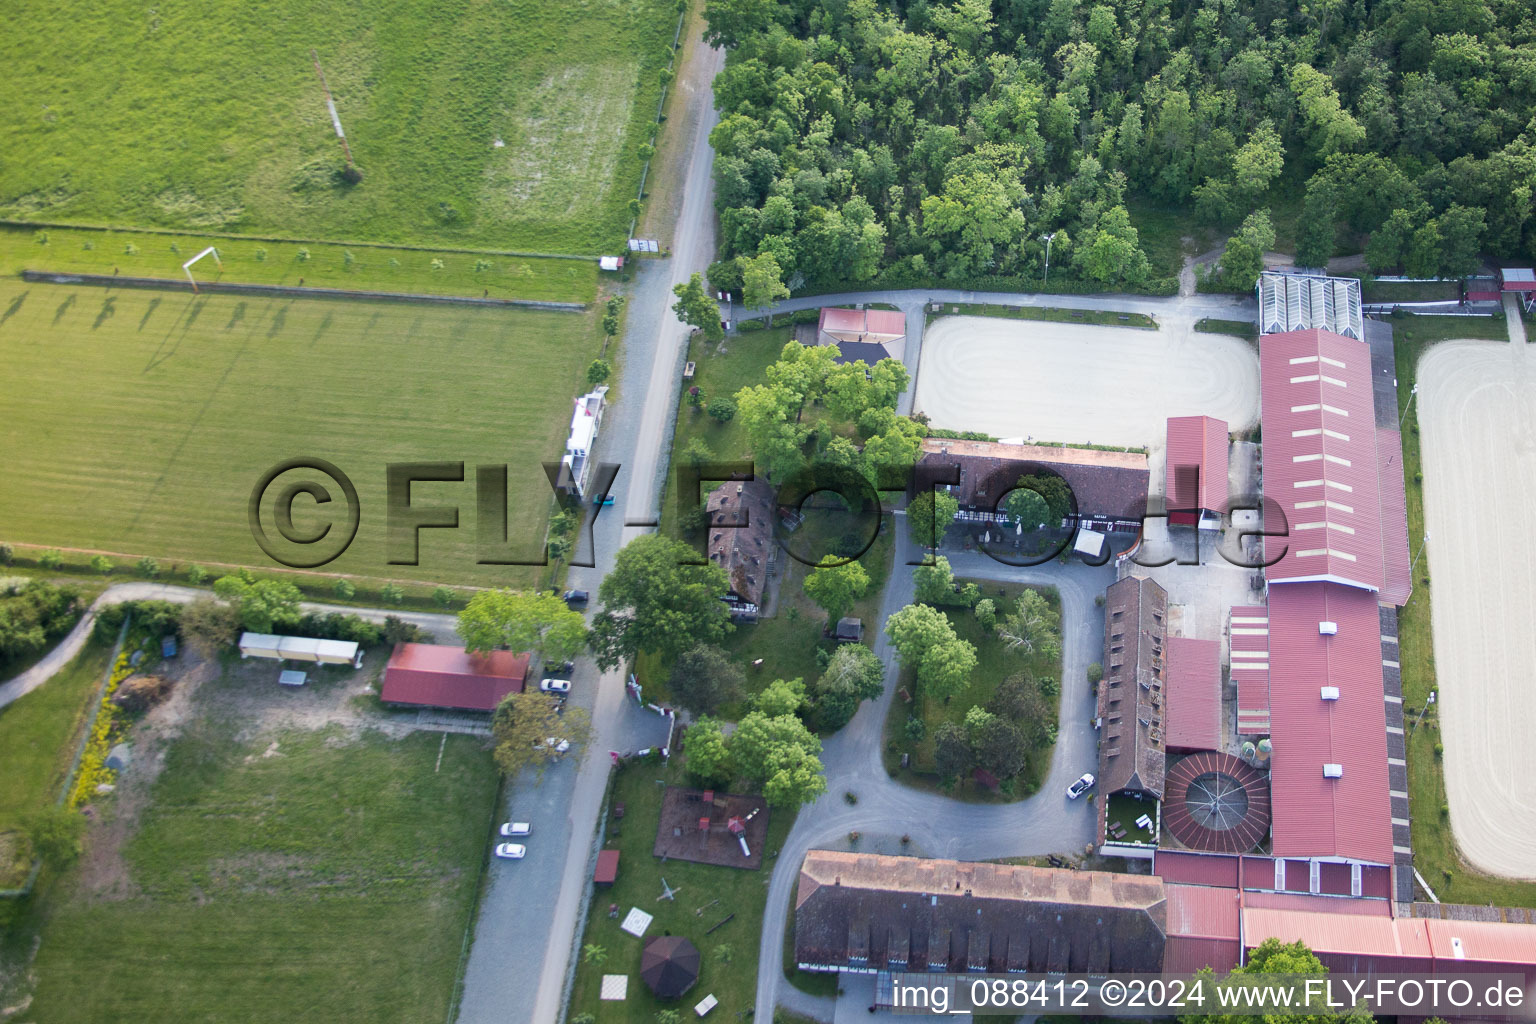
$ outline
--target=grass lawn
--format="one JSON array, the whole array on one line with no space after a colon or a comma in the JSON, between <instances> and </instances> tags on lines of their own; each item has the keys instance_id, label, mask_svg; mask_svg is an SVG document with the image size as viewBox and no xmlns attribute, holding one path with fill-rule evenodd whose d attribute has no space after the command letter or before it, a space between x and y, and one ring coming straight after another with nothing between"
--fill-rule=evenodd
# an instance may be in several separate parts
<instances>
[{"instance_id":1,"label":"grass lawn","mask_svg":"<svg viewBox=\"0 0 1536 1024\"><path fill-rule=\"evenodd\" d=\"M23 270L149 277L185 280L182 263L208 246L217 247L220 263L207 256L193 267L196 280L295 286L302 280L306 286L412 293L555 301L592 302L598 287L597 263L589 260L536 258L435 250L309 242L279 242L146 232L51 228L44 230L0 226L0 274L13 275Z\"/></svg>"},{"instance_id":2,"label":"grass lawn","mask_svg":"<svg viewBox=\"0 0 1536 1024\"><path fill-rule=\"evenodd\" d=\"M30 868L30 859L16 833L27 814L47 806L59 797L108 665L111 645L91 642L68 665L37 689L0 710L0 751L4 751L5 785L0 788L0 881L0 890L20 885Z\"/></svg>"},{"instance_id":3,"label":"grass lawn","mask_svg":"<svg viewBox=\"0 0 1536 1024\"><path fill-rule=\"evenodd\" d=\"M1078 323L1157 330L1159 326L1152 317L1142 313L1093 310L1078 310L1048 307L1011 306L995 304L946 304L940 313L928 312L926 322L930 324L941 317L957 314L1028 320Z\"/></svg>"},{"instance_id":4,"label":"grass lawn","mask_svg":"<svg viewBox=\"0 0 1536 1024\"><path fill-rule=\"evenodd\" d=\"M267 470L288 458L320 457L348 473L359 493L360 527L351 548L322 572L449 583L528 585L533 568L476 565L475 465L509 464L511 535L530 554L539 550L551 492L539 462L558 458L568 429L570 399L600 342L592 315L336 301L176 295L0 281L0 357L13 384L0 445L11 453L0 509L7 542L105 551L114 555L276 567L250 536L247 507L252 490ZM461 529L420 532L420 566L390 565L386 548L385 466L388 462L465 462L465 483L420 483L411 488L414 506L459 505ZM318 507L304 497L294 504L299 529L317 528ZM274 536L269 505L262 514Z\"/></svg>"},{"instance_id":5,"label":"grass lawn","mask_svg":"<svg viewBox=\"0 0 1536 1024\"><path fill-rule=\"evenodd\" d=\"M1404 282L1390 282L1367 278L1362 281L1362 300L1373 303L1406 302L1457 301L1460 297L1460 286L1458 281Z\"/></svg>"},{"instance_id":6,"label":"grass lawn","mask_svg":"<svg viewBox=\"0 0 1536 1024\"><path fill-rule=\"evenodd\" d=\"M1180 273L1186 254L1202 253L1220 244L1225 235L1194 221L1189 206L1163 206L1146 197L1133 197L1126 205L1133 225L1137 230L1141 249L1148 255L1153 277L1175 277Z\"/></svg>"},{"instance_id":7,"label":"grass lawn","mask_svg":"<svg viewBox=\"0 0 1536 1024\"><path fill-rule=\"evenodd\" d=\"M763 868L752 871L672 860L664 864L652 854L664 787L655 780L686 785L682 768L652 763L631 763L613 773L608 804L624 802L627 812L621 823L605 817L606 847L622 851L616 884L595 891L581 946L599 945L607 954L601 962L578 962L570 1005L570 1017L591 1012L603 1024L654 1024L658 1010L671 1007L693 1020L692 1006L711 993L720 1001L710 1018L735 1021L752 1007L756 993L757 953L772 862L793 824L794 814L772 809ZM631 906L656 915L645 935L682 935L692 941L703 955L699 980L680 1000L657 1001L638 975L643 941L618 928ZM604 1003L597 999L603 974L628 974L628 1000ZM675 901L661 901L662 877L678 892ZM608 904L618 904L619 918L608 917ZM728 947L729 962L719 959L721 947ZM705 933L732 914L729 921Z\"/></svg>"},{"instance_id":8,"label":"grass lawn","mask_svg":"<svg viewBox=\"0 0 1536 1024\"><path fill-rule=\"evenodd\" d=\"M0 47L9 89L0 127L11 157L0 170L0 216L39 221L209 229L317 238L420 242L587 254L623 244L641 165L639 148L655 115L661 70L669 61L678 11L670 0L569 4L515 0L493 5L457 0L431 5L355 5L334 0L148 8L121 0L106 0L85 11L25 0L10 8L10 29ZM343 160L310 49L317 52L363 181L349 186L337 176Z\"/></svg>"},{"instance_id":9,"label":"grass lawn","mask_svg":"<svg viewBox=\"0 0 1536 1024\"><path fill-rule=\"evenodd\" d=\"M486 847L496 780L488 755L474 738L450 735L437 770L440 735L422 733L394 742L373 731L350 741L337 731L278 733L276 753L267 757L270 734L248 743L237 739L240 722L200 715L172 745L137 831L123 851L136 895L120 900L91 899L67 883L52 891L34 967L37 985L29 1019L44 1024L54 1021L440 1021L446 1016Z\"/></svg>"},{"instance_id":10,"label":"grass lawn","mask_svg":"<svg viewBox=\"0 0 1536 1024\"><path fill-rule=\"evenodd\" d=\"M1536 906L1536 885L1480 873L1461 858L1445 812L1446 799L1442 763L1433 750L1440 737L1433 708L1407 738L1407 763L1415 866L1443 901L1477 904ZM1400 409L1408 408L1419 359L1432 343L1452 338L1507 339L1504 318L1418 317L1409 315L1392 319ZM1409 603L1399 612L1398 635L1405 710L1423 708L1431 690L1437 689L1431 618L1432 587L1422 582L1428 567L1422 567ZM1416 417L1409 415L1403 434L1404 460L1410 552L1419 552L1424 532L1423 485L1415 479L1421 472L1421 449ZM1408 714L1409 727L1416 712Z\"/></svg>"},{"instance_id":11,"label":"grass lawn","mask_svg":"<svg viewBox=\"0 0 1536 1024\"><path fill-rule=\"evenodd\" d=\"M1250 321L1241 321L1205 318L1196 322L1194 329L1198 332L1229 335L1249 340L1256 341L1258 336L1257 324Z\"/></svg>"},{"instance_id":12,"label":"grass lawn","mask_svg":"<svg viewBox=\"0 0 1536 1024\"><path fill-rule=\"evenodd\" d=\"M925 788L936 786L933 732L944 722L962 723L971 706L984 706L1004 680L1022 671L1037 679L1050 675L1060 681L1060 657L1046 658L1038 654L1025 655L1009 650L994 632L983 629L970 608L956 607L943 609L958 636L976 646L978 663L968 686L945 703L927 699L916 686L913 672L902 670L901 685L915 697L910 704L899 696L890 705L885 725L886 747L884 757L887 771L900 782ZM1012 801L1032 795L1038 788L1049 765L1050 752L1048 747L1033 752L1015 783L1013 794L988 792L967 778L951 794L963 799ZM1013 611L1019 595L1026 589L1038 589L1059 614L1059 595L1054 588L999 583L992 580L969 581L956 577L956 583L977 582L982 596L996 602L998 621ZM907 719L915 714L925 724L925 738L916 744L906 739L902 730ZM1059 697L1046 696L1054 724ZM900 754L911 754L911 767L900 769Z\"/></svg>"},{"instance_id":13,"label":"grass lawn","mask_svg":"<svg viewBox=\"0 0 1536 1024\"><path fill-rule=\"evenodd\" d=\"M1156 827L1158 817L1156 800L1138 800L1129 794L1117 793L1108 797L1107 819L1110 824L1120 824L1126 832L1124 839L1114 841L1129 843L1135 842L1152 843L1156 838L1154 833L1148 831L1137 824L1137 819L1143 815L1152 818ZM1106 799L1102 794L1094 793L1095 799Z\"/></svg>"}]
</instances>

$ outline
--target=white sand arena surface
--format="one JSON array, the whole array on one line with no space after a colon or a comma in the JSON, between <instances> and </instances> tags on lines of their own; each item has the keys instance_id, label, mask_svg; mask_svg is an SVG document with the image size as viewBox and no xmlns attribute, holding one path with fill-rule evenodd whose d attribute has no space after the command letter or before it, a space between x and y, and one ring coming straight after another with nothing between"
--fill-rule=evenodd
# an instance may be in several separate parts
<instances>
[{"instance_id":1,"label":"white sand arena surface","mask_svg":"<svg viewBox=\"0 0 1536 1024\"><path fill-rule=\"evenodd\" d=\"M1160 331L983 317L955 316L938 319L924 332L914 406L929 416L934 427L985 432L1002 438L1029 437L1042 441L1161 447L1169 416L1206 414L1227 420L1234 432L1252 426L1258 415L1259 379L1257 353L1246 341L1228 336L1193 332L1187 324L1165 324Z\"/></svg>"},{"instance_id":2,"label":"white sand arena surface","mask_svg":"<svg viewBox=\"0 0 1536 1024\"><path fill-rule=\"evenodd\" d=\"M1530 519L1536 504L1536 354L1530 346L1484 341L1457 341L1436 345L1421 360L1417 375L1429 565L1433 588L1432 614L1445 778L1452 831L1465 858L1483 871L1519 878L1536 878L1536 773L1531 767L1530 748L1536 733L1536 534ZM1415 806L1415 814L1435 814L1435 808Z\"/></svg>"}]
</instances>

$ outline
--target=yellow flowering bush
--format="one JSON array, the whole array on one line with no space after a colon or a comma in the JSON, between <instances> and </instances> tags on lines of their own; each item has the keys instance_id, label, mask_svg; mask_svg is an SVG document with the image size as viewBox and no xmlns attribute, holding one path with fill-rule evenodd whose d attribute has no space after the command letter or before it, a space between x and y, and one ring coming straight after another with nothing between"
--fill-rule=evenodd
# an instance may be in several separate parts
<instances>
[{"instance_id":1,"label":"yellow flowering bush","mask_svg":"<svg viewBox=\"0 0 1536 1024\"><path fill-rule=\"evenodd\" d=\"M105 764L108 754L125 722L124 713L111 699L122 682L134 672L129 653L123 652L115 662L77 772L67 803L69 809L76 809L89 800L99 785L112 782L117 774Z\"/></svg>"}]
</instances>

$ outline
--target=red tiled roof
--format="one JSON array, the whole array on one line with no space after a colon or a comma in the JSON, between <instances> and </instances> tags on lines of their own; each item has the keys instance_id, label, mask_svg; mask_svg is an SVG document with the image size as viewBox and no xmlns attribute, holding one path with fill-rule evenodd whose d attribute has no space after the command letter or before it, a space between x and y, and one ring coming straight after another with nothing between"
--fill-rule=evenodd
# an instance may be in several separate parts
<instances>
[{"instance_id":1,"label":"red tiled roof","mask_svg":"<svg viewBox=\"0 0 1536 1024\"><path fill-rule=\"evenodd\" d=\"M1231 609L1229 625L1229 650L1230 676L1237 689L1238 710L1237 729L1239 735L1264 736L1270 732L1269 685L1269 623L1267 606L1235 606Z\"/></svg>"},{"instance_id":2,"label":"red tiled roof","mask_svg":"<svg viewBox=\"0 0 1536 1024\"><path fill-rule=\"evenodd\" d=\"M500 651L471 655L462 647L412 643L401 643L396 645L385 671L380 696L383 702L490 712L509 693L522 692L530 660L529 654Z\"/></svg>"},{"instance_id":3,"label":"red tiled roof","mask_svg":"<svg viewBox=\"0 0 1536 1024\"><path fill-rule=\"evenodd\" d=\"M904 336L906 332L906 315L900 311L871 309L866 311L864 329L869 333L877 335L892 335L898 337Z\"/></svg>"},{"instance_id":4,"label":"red tiled roof","mask_svg":"<svg viewBox=\"0 0 1536 1024\"><path fill-rule=\"evenodd\" d=\"M1377 916L1391 916L1391 904L1386 899L1342 899L1330 896L1292 893L1262 892L1248 891L1243 894L1244 906L1277 910L1304 911L1320 913ZM1363 867L1362 872L1389 872L1386 868Z\"/></svg>"},{"instance_id":5,"label":"red tiled roof","mask_svg":"<svg viewBox=\"0 0 1536 1024\"><path fill-rule=\"evenodd\" d=\"M1384 582L1380 595L1380 602L1400 607L1406 604L1412 592L1412 587L1401 436L1397 430L1377 429L1377 440L1384 570Z\"/></svg>"},{"instance_id":6,"label":"red tiled roof","mask_svg":"<svg viewBox=\"0 0 1536 1024\"><path fill-rule=\"evenodd\" d=\"M1193 973L1207 966L1219 971L1227 971L1238 963L1241 950L1239 930L1240 895L1236 890L1182 885L1166 885L1165 890L1167 901L1167 936L1164 952L1163 971L1169 973Z\"/></svg>"},{"instance_id":7,"label":"red tiled roof","mask_svg":"<svg viewBox=\"0 0 1536 1024\"><path fill-rule=\"evenodd\" d=\"M1169 750L1218 750L1221 746L1221 692L1220 649L1217 641L1182 637L1172 637L1167 640L1168 689L1165 738Z\"/></svg>"},{"instance_id":8,"label":"red tiled roof","mask_svg":"<svg viewBox=\"0 0 1536 1024\"><path fill-rule=\"evenodd\" d=\"M1154 852L1153 872L1167 882L1223 887L1234 889L1238 887L1238 874L1239 858L1235 856L1190 853L1160 848Z\"/></svg>"},{"instance_id":9,"label":"red tiled roof","mask_svg":"<svg viewBox=\"0 0 1536 1024\"><path fill-rule=\"evenodd\" d=\"M1274 745L1271 781L1273 796L1273 852L1279 857L1340 857L1382 864L1393 862L1379 612L1375 593L1329 583L1289 583L1269 586L1270 698L1271 733ZM1342 778L1324 777L1325 764L1342 765ZM1337 687L1338 699L1324 700L1323 686ZM1336 634L1323 635L1320 623L1336 625Z\"/></svg>"},{"instance_id":10,"label":"red tiled roof","mask_svg":"<svg viewBox=\"0 0 1536 1024\"><path fill-rule=\"evenodd\" d=\"M1225 421L1207 416L1169 417L1167 424L1165 491L1168 510L1207 510L1222 512L1226 510L1228 501L1228 425Z\"/></svg>"},{"instance_id":11,"label":"red tiled roof","mask_svg":"<svg viewBox=\"0 0 1536 1024\"><path fill-rule=\"evenodd\" d=\"M1290 580L1332 580L1375 591L1382 589L1383 573L1379 488L1370 353L1366 343L1315 329L1267 335L1261 339L1261 403L1266 529L1280 535L1265 538L1266 578L1272 582Z\"/></svg>"},{"instance_id":12,"label":"red tiled roof","mask_svg":"<svg viewBox=\"0 0 1536 1024\"><path fill-rule=\"evenodd\" d=\"M862 332L864 328L864 315L862 311L858 310L829 307L823 307L820 312L819 328L824 331L841 331Z\"/></svg>"},{"instance_id":13,"label":"red tiled roof","mask_svg":"<svg viewBox=\"0 0 1536 1024\"><path fill-rule=\"evenodd\" d=\"M1250 906L1243 909L1241 916L1244 945L1251 950L1271 936L1287 943L1302 940L1330 970L1373 970L1400 973L1431 972L1434 967L1433 952L1425 921L1409 918L1393 918L1382 915L1270 909Z\"/></svg>"}]
</instances>

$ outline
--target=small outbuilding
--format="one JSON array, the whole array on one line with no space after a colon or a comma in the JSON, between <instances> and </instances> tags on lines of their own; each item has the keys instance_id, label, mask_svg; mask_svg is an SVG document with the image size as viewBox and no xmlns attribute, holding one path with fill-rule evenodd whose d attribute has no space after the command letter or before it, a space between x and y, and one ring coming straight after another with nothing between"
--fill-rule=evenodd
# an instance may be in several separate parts
<instances>
[{"instance_id":1,"label":"small outbuilding","mask_svg":"<svg viewBox=\"0 0 1536 1024\"><path fill-rule=\"evenodd\" d=\"M862 619L854 617L844 617L838 620L835 631L835 638L838 643L857 643L862 641L863 633Z\"/></svg>"},{"instance_id":2,"label":"small outbuilding","mask_svg":"<svg viewBox=\"0 0 1536 1024\"><path fill-rule=\"evenodd\" d=\"M690 940L680 936L663 935L650 938L644 945L641 960L641 978L659 999L675 999L681 997L697 982L701 961L700 952Z\"/></svg>"},{"instance_id":3,"label":"small outbuilding","mask_svg":"<svg viewBox=\"0 0 1536 1024\"><path fill-rule=\"evenodd\" d=\"M530 661L530 654L499 651L471 654L462 647L414 643L401 643L396 645L386 668L380 694L381 700L388 704L490 712L509 694L523 692Z\"/></svg>"},{"instance_id":4,"label":"small outbuilding","mask_svg":"<svg viewBox=\"0 0 1536 1024\"><path fill-rule=\"evenodd\" d=\"M612 885L616 880L620 858L620 850L601 850L598 855L592 881L597 885L606 886Z\"/></svg>"}]
</instances>

